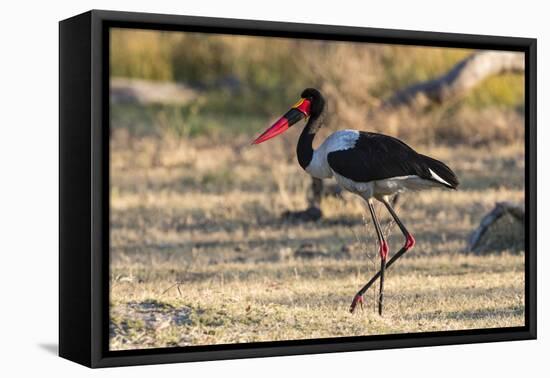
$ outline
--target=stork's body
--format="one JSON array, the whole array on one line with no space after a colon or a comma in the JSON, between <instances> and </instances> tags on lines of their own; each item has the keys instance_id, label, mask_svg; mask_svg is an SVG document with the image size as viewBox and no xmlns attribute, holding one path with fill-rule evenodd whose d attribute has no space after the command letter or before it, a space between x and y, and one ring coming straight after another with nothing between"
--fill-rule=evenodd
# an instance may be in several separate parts
<instances>
[{"instance_id":1,"label":"stork's body","mask_svg":"<svg viewBox=\"0 0 550 378\"><path fill-rule=\"evenodd\" d=\"M332 134L314 151L313 141L318 130L322 126L326 109L326 103L319 91L310 88L303 91L299 102L270 128L254 141L256 145L283 132L301 119L310 117L301 134L297 146L297 156L300 166L312 176L321 179L334 177L342 188L358 195L366 200L377 232L381 259L381 269L354 297L350 310L353 312L358 303L363 304L363 293L380 277L379 313L382 314L383 288L385 268L391 266L400 256L414 245L415 241L396 214L388 200L388 196L407 190L418 190L435 187L454 189L459 185L456 176L450 168L440 161L418 153L401 141L391 136L375 133L352 130L340 130ZM405 237L405 245L387 262L387 258L389 249L374 209L373 198L382 201L398 225Z\"/></svg>"},{"instance_id":2,"label":"stork's body","mask_svg":"<svg viewBox=\"0 0 550 378\"><path fill-rule=\"evenodd\" d=\"M436 171L441 169L440 162L423 155L418 154L408 146L396 139L382 134L362 132L355 130L340 130L332 134L314 151L311 159L308 164L301 167L312 176L321 179L334 177L341 187L346 190L360 195L366 199L373 197L378 198L408 190L419 190L433 187L444 186L450 188L455 188L452 184L444 180ZM298 157L302 153L299 147L297 151ZM308 132L306 127L303 132Z\"/></svg>"}]
</instances>

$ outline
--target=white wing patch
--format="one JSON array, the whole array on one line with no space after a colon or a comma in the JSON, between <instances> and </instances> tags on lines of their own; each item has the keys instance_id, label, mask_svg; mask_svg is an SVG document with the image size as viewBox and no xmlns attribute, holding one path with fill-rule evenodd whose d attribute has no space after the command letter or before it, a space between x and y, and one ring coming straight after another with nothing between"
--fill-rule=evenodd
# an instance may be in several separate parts
<instances>
[{"instance_id":1,"label":"white wing patch","mask_svg":"<svg viewBox=\"0 0 550 378\"><path fill-rule=\"evenodd\" d=\"M431 175L434 179L446 185L451 186L453 186L447 182L434 172L432 169L428 168Z\"/></svg>"},{"instance_id":2,"label":"white wing patch","mask_svg":"<svg viewBox=\"0 0 550 378\"><path fill-rule=\"evenodd\" d=\"M323 143L319 148L325 150L325 154L335 151L340 151L350 149L354 147L360 135L359 131L350 129L346 129L337 131L330 135Z\"/></svg>"}]
</instances>

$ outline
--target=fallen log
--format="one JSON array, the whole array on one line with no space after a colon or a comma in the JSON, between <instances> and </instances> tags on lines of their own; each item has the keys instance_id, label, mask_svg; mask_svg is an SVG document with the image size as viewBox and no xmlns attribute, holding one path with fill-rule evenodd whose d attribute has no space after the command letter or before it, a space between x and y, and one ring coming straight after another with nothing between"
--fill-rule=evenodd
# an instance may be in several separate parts
<instances>
[{"instance_id":1,"label":"fallen log","mask_svg":"<svg viewBox=\"0 0 550 378\"><path fill-rule=\"evenodd\" d=\"M479 51L474 53L458 63L449 71L443 75L430 80L414 84L396 93L384 103L384 107L389 108L394 108L402 106L426 106L432 103L436 103L440 104L451 99L457 98L464 95L473 88L490 76L511 72L523 72L525 68L524 54L516 52L492 51Z\"/></svg>"},{"instance_id":2,"label":"fallen log","mask_svg":"<svg viewBox=\"0 0 550 378\"><path fill-rule=\"evenodd\" d=\"M155 104L161 104L184 105L197 98L199 94L197 90L180 83L170 82L161 82L139 79L117 78L112 78L110 82L110 101L115 104L124 103L132 103L144 105Z\"/></svg>"}]
</instances>

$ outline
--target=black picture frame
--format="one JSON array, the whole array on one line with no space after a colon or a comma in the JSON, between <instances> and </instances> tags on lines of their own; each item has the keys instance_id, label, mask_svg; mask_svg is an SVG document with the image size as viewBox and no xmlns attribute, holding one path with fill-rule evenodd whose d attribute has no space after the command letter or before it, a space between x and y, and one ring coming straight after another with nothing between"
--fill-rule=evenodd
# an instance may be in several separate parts
<instances>
[{"instance_id":1,"label":"black picture frame","mask_svg":"<svg viewBox=\"0 0 550 378\"><path fill-rule=\"evenodd\" d=\"M534 339L536 335L536 57L536 39L524 38L351 27L138 13L93 10L60 22L59 27L59 187L59 356L90 367L100 367L320 353ZM525 326L521 327L351 337L305 340L116 351L109 351L108 285L109 255L109 46L108 30L112 27L272 36L351 41L517 51L525 52L526 133L525 142L526 243L525 286Z\"/></svg>"}]
</instances>

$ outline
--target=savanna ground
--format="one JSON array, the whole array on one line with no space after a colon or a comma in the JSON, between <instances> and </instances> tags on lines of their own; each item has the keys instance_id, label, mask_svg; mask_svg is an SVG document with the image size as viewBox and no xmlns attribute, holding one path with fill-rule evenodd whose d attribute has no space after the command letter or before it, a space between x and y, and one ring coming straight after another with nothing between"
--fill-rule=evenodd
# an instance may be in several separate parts
<instances>
[{"instance_id":1,"label":"savanna ground","mask_svg":"<svg viewBox=\"0 0 550 378\"><path fill-rule=\"evenodd\" d=\"M499 234L500 246L480 255L465 252L467 239L483 217L499 201L523 202L524 196L524 78L521 72L490 77L461 98L427 106L383 110L383 101L402 88L441 75L470 54L472 50L318 41L275 39L119 29L111 33L111 75L118 78L178 83L186 88L184 100L165 103L120 102L111 96L111 155L110 346L113 350L447 330L520 326L524 324L524 250L508 232ZM284 135L256 147L249 142L297 100L304 87L318 87L328 101L329 117L316 142L334 130L348 128L376 131L399 137L419 151L444 161L456 172L461 183L458 191L434 190L401 195L396 209L418 243L387 272L384 317L376 315L376 285L366 294L366 307L351 315L348 310L355 292L378 270L379 260L374 230L360 199L350 195L322 199L323 219L307 223L291 222L282 216L287 210L304 210L311 180L296 162L294 148L302 125L295 126ZM402 236L381 206L376 206L390 240L390 254L402 247Z\"/></svg>"},{"instance_id":2,"label":"savanna ground","mask_svg":"<svg viewBox=\"0 0 550 378\"><path fill-rule=\"evenodd\" d=\"M322 209L326 217L314 223L294 223L281 220L283 210L304 208L308 180L280 140L259 148L246 146L246 140L212 146L207 138L192 143L163 141L160 153L152 141L145 139L131 144L114 139L112 143L111 288L111 349L120 349L195 345L428 331L520 326L524 324L524 253L515 251L501 252L478 256L463 253L468 235L497 200L523 200L523 157L523 147L519 145L489 149L466 148L422 148L424 152L446 161L457 172L462 184L459 191L435 190L401 196L398 211L417 239L417 245L387 272L385 314L382 318L376 314L376 285L367 293L367 307L351 315L348 310L353 295L378 268L376 239L370 219L364 219L365 210L359 199L352 196L323 199ZM402 244L400 233L384 214L391 249L395 252Z\"/></svg>"}]
</instances>

